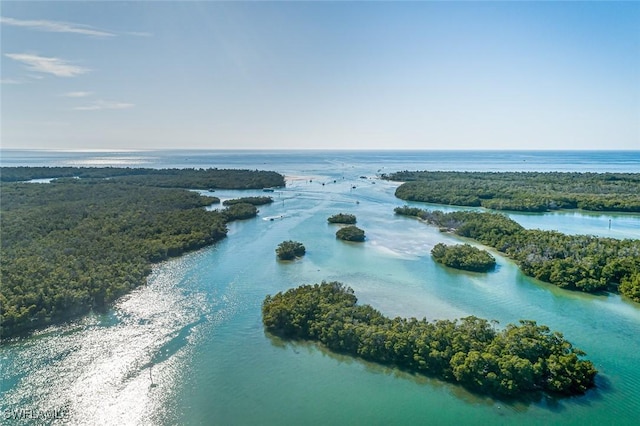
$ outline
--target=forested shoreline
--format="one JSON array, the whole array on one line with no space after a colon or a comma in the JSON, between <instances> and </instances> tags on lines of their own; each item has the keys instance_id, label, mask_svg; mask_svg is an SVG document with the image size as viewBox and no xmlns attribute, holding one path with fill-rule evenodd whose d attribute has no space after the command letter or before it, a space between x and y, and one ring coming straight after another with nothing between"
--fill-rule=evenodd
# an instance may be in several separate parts
<instances>
[{"instance_id":1,"label":"forested shoreline","mask_svg":"<svg viewBox=\"0 0 640 426\"><path fill-rule=\"evenodd\" d=\"M114 168L91 168L91 177L76 179L59 179L47 184L2 182L1 226L0 231L1 243L0 334L5 338L87 313L93 309L102 310L119 297L146 282L152 264L215 243L226 236L228 221L253 217L257 214L256 206L239 202L219 211L208 211L203 207L219 203L219 198L206 196L184 189L163 187L167 182L157 181L163 170L136 176L136 182L114 177ZM192 182L194 177L205 178L200 183L207 187L216 185L230 188L249 185L254 188L274 185L271 173L227 170L213 181L205 179L218 173L187 170L184 176L172 172L168 175L179 188ZM3 178L8 169L10 176L34 179L40 174L50 177L60 168L37 168L29 175L29 168L2 168ZM226 183L220 180L223 175Z\"/></svg>"},{"instance_id":2,"label":"forested shoreline","mask_svg":"<svg viewBox=\"0 0 640 426\"><path fill-rule=\"evenodd\" d=\"M560 172L464 172L442 171L402 171L381 176L385 179L404 182L396 190L395 194L398 198L408 201L418 201L439 204L480 207L497 210L540 212L562 209L580 209L594 211L640 212L640 173L592 173Z\"/></svg>"},{"instance_id":3,"label":"forested shoreline","mask_svg":"<svg viewBox=\"0 0 640 426\"><path fill-rule=\"evenodd\" d=\"M508 324L503 330L496 330L489 321L471 316L456 321L440 320L429 322L424 319L388 318L369 305L357 305L357 299L352 290L338 282L324 283L313 285L304 285L265 298L262 307L262 320L267 331L285 338L319 342L331 350L382 364L394 366L458 384L475 391L505 397L522 397L525 393L542 392L565 395L579 395L595 385L596 370L590 361L581 359L585 354L563 338L561 334L530 320L521 320L519 325Z\"/></svg>"},{"instance_id":4,"label":"forested shoreline","mask_svg":"<svg viewBox=\"0 0 640 426\"><path fill-rule=\"evenodd\" d=\"M270 171L210 168L206 169L165 169L102 167L1 167L0 172L0 182L17 182L37 179L62 178L103 179L118 180L119 182L149 186L195 189L259 189L267 187L285 187L285 177L276 172Z\"/></svg>"},{"instance_id":5,"label":"forested shoreline","mask_svg":"<svg viewBox=\"0 0 640 426\"><path fill-rule=\"evenodd\" d=\"M273 203L273 198L268 196L257 196L253 197L241 197L241 198L225 200L222 205L229 206L239 204L250 204L256 206L269 204Z\"/></svg>"},{"instance_id":6,"label":"forested shoreline","mask_svg":"<svg viewBox=\"0 0 640 426\"><path fill-rule=\"evenodd\" d=\"M460 211L445 213L441 211L430 211L413 207L405 206L394 209L396 214L417 217L446 231L450 231L460 236L470 238L492 247L516 261L524 274L558 286L567 289L594 293L607 291L618 292L640 303L640 240L621 240L585 235L568 235L555 231L531 230L524 228L516 222L501 214Z\"/></svg>"}]
</instances>

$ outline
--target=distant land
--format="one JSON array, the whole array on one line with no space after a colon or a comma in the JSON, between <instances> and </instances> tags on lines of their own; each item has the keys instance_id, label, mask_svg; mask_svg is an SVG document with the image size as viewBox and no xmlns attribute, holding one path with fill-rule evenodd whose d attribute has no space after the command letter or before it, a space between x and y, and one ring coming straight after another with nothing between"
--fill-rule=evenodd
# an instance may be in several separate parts
<instances>
[{"instance_id":1,"label":"distant land","mask_svg":"<svg viewBox=\"0 0 640 426\"><path fill-rule=\"evenodd\" d=\"M497 210L536 212L564 209L579 209L603 212L640 212L640 173L510 172L484 172L404 171L383 175L385 179L405 182L397 188L396 195L399 199L450 205L481 207Z\"/></svg>"}]
</instances>

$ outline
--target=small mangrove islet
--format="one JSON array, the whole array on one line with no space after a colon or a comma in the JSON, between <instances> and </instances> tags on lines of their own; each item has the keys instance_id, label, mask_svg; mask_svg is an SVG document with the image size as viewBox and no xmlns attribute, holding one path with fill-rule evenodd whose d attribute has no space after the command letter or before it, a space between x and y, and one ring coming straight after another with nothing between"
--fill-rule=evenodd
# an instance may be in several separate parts
<instances>
[{"instance_id":1,"label":"small mangrove islet","mask_svg":"<svg viewBox=\"0 0 640 426\"><path fill-rule=\"evenodd\" d=\"M341 240L353 242L363 242L365 239L365 231L353 225L343 227L336 232L336 237Z\"/></svg>"},{"instance_id":2,"label":"small mangrove islet","mask_svg":"<svg viewBox=\"0 0 640 426\"><path fill-rule=\"evenodd\" d=\"M276 254L279 260L293 260L298 257L304 256L306 252L305 246L301 243L296 241L289 240L281 242L276 249Z\"/></svg>"},{"instance_id":3,"label":"small mangrove islet","mask_svg":"<svg viewBox=\"0 0 640 426\"><path fill-rule=\"evenodd\" d=\"M447 245L442 243L437 243L431 251L432 258L437 262L452 268L475 272L487 272L495 268L496 262L495 258L485 250L481 250L468 244Z\"/></svg>"},{"instance_id":4,"label":"small mangrove islet","mask_svg":"<svg viewBox=\"0 0 640 426\"><path fill-rule=\"evenodd\" d=\"M339 213L329 217L327 220L329 223L336 224L348 224L352 225L356 223L357 222L356 217L356 216L352 214L343 213Z\"/></svg>"}]
</instances>

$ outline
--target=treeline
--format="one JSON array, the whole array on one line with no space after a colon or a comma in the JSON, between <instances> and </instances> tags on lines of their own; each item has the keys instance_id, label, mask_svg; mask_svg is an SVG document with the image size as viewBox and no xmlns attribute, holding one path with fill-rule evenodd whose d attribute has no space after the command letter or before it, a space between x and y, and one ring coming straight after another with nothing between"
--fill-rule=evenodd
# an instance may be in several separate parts
<instances>
[{"instance_id":1,"label":"treeline","mask_svg":"<svg viewBox=\"0 0 640 426\"><path fill-rule=\"evenodd\" d=\"M276 249L276 254L279 260L293 260L298 257L304 256L306 252L305 246L301 243L296 241L289 240L281 242Z\"/></svg>"},{"instance_id":2,"label":"treeline","mask_svg":"<svg viewBox=\"0 0 640 426\"><path fill-rule=\"evenodd\" d=\"M453 268L458 269L476 272L487 272L495 268L496 262L494 257L486 251L479 249L468 244L448 245L441 243L435 245L431 251L432 258L437 262Z\"/></svg>"},{"instance_id":3,"label":"treeline","mask_svg":"<svg viewBox=\"0 0 640 426\"><path fill-rule=\"evenodd\" d=\"M384 176L386 179L405 182L396 189L395 195L402 200L464 206L481 206L489 209L537 212L561 209L580 209L596 211L640 212L640 173L573 173L551 172L483 172L403 171Z\"/></svg>"},{"instance_id":4,"label":"treeline","mask_svg":"<svg viewBox=\"0 0 640 426\"><path fill-rule=\"evenodd\" d=\"M349 225L339 229L336 233L336 238L346 241L355 242L363 242L365 239L365 231L359 228L354 225Z\"/></svg>"},{"instance_id":5,"label":"treeline","mask_svg":"<svg viewBox=\"0 0 640 426\"><path fill-rule=\"evenodd\" d=\"M93 309L103 309L112 301L145 282L151 264L212 244L226 236L228 221L255 216L257 208L250 204L237 204L221 211L206 211L204 207L220 201L214 197L205 197L189 190L127 184L117 179L100 180L69 179L48 184L2 183L0 268L2 283L0 290L0 333L6 337L86 313Z\"/></svg>"},{"instance_id":6,"label":"treeline","mask_svg":"<svg viewBox=\"0 0 640 426\"><path fill-rule=\"evenodd\" d=\"M241 203L251 204L255 206L264 205L273 203L273 198L268 196L257 196L253 197L243 197L235 199L225 200L222 205L228 206L236 204L243 204Z\"/></svg>"},{"instance_id":7,"label":"treeline","mask_svg":"<svg viewBox=\"0 0 640 426\"><path fill-rule=\"evenodd\" d=\"M328 223L337 224L355 224L357 221L356 216L352 214L344 213L339 213L331 216L327 219Z\"/></svg>"},{"instance_id":8,"label":"treeline","mask_svg":"<svg viewBox=\"0 0 640 426\"><path fill-rule=\"evenodd\" d=\"M237 220L242 220L252 218L257 216L258 211L255 205L247 203L239 203L237 204L233 204L229 206L221 212L226 221L229 222Z\"/></svg>"},{"instance_id":9,"label":"treeline","mask_svg":"<svg viewBox=\"0 0 640 426\"><path fill-rule=\"evenodd\" d=\"M524 228L516 222L501 214L458 211L447 213L404 206L394 210L398 214L418 217L444 230L453 232L461 236L474 239L486 245L493 247L516 261L524 274L567 289L588 292L612 291L618 292L640 303L640 240L622 240L584 235L568 235L555 231L529 230Z\"/></svg>"},{"instance_id":10,"label":"treeline","mask_svg":"<svg viewBox=\"0 0 640 426\"><path fill-rule=\"evenodd\" d=\"M520 396L527 392L546 392L567 395L581 394L593 386L596 370L591 362L580 358L585 354L565 340L561 334L530 320L522 320L519 325L509 325L499 332L486 320L471 316L458 321L440 320L431 323L423 319L387 318L369 305L357 305L357 300L352 290L336 282L323 284L306 285L265 298L262 306L263 324L268 331L286 338L317 341L334 351L401 368L460 384L473 390L500 396Z\"/></svg>"},{"instance_id":11,"label":"treeline","mask_svg":"<svg viewBox=\"0 0 640 426\"><path fill-rule=\"evenodd\" d=\"M64 178L77 177L83 179L109 179L127 183L149 186L197 189L260 189L266 187L285 187L285 179L281 174L271 171L224 169L160 169L138 168L94 167L1 167L0 172L0 182L14 182L48 178Z\"/></svg>"}]
</instances>

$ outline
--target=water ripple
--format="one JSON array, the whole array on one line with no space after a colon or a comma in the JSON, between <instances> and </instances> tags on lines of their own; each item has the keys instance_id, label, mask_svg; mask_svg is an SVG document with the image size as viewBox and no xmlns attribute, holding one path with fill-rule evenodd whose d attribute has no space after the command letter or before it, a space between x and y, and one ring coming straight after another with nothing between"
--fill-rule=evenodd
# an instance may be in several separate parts
<instances>
[{"instance_id":1,"label":"water ripple","mask_svg":"<svg viewBox=\"0 0 640 426\"><path fill-rule=\"evenodd\" d=\"M188 269L189 259L185 258L159 266L149 280L149 284L135 291L123 299L115 306L112 314L93 315L77 322L49 329L32 338L15 341L2 348L2 381L10 386L2 394L2 413L19 413L24 409L28 413L63 413L62 418L53 421L63 421L67 424L142 424L157 423L153 418L161 410L161 404L170 394L175 374L179 374L180 358L184 356L192 333L205 319L205 296L194 294L185 295L178 286ZM27 424L37 424L43 419L25 419Z\"/></svg>"}]
</instances>

